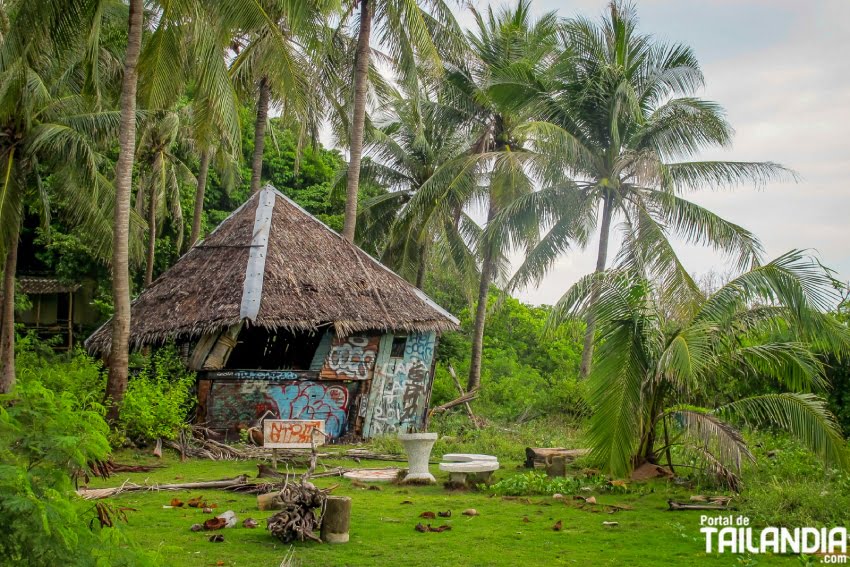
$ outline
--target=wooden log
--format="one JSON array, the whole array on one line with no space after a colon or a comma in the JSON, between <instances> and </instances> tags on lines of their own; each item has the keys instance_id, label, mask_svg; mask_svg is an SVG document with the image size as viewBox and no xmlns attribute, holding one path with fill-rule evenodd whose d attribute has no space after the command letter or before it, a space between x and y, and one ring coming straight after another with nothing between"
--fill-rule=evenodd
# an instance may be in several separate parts
<instances>
[{"instance_id":1,"label":"wooden log","mask_svg":"<svg viewBox=\"0 0 850 567\"><path fill-rule=\"evenodd\" d=\"M350 497L343 497L329 496L326 501L325 510L322 519L320 533L322 541L329 543L347 543L349 540L349 532L350 518L352 502Z\"/></svg>"},{"instance_id":2,"label":"wooden log","mask_svg":"<svg viewBox=\"0 0 850 567\"><path fill-rule=\"evenodd\" d=\"M526 449L526 457L525 468L534 468L535 465L543 467L548 463L551 462L551 458L555 456L564 457L565 463L569 463L577 458L588 454L591 450L587 449L546 448L534 448L530 447Z\"/></svg>"}]
</instances>

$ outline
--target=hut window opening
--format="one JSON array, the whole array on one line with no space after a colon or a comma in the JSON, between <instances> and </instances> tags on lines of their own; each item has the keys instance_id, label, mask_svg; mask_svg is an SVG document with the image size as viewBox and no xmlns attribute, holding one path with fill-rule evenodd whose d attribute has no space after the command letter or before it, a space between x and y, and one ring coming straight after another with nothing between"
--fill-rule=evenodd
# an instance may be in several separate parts
<instances>
[{"instance_id":1,"label":"hut window opening","mask_svg":"<svg viewBox=\"0 0 850 567\"><path fill-rule=\"evenodd\" d=\"M288 331L281 329L271 330L260 327L249 327L241 330L232 353L228 360L226 367L230 369L303 370L308 370L321 338L321 334L295 331Z\"/></svg>"},{"instance_id":2,"label":"hut window opening","mask_svg":"<svg viewBox=\"0 0 850 567\"><path fill-rule=\"evenodd\" d=\"M403 358L406 346L407 340L407 336L406 335L402 336L394 336L391 348L391 352L390 354L391 358Z\"/></svg>"}]
</instances>

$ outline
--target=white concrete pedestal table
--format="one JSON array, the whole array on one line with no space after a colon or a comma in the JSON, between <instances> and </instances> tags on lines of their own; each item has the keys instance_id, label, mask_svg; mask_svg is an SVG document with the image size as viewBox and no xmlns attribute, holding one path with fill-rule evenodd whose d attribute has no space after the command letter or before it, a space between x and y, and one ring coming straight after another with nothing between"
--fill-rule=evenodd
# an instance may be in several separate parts
<instances>
[{"instance_id":1,"label":"white concrete pedestal table","mask_svg":"<svg viewBox=\"0 0 850 567\"><path fill-rule=\"evenodd\" d=\"M429 462L430 454L434 444L438 437L438 433L409 433L397 435L403 445L407 454L409 469L403 483L435 484L436 480L429 470Z\"/></svg>"}]
</instances>

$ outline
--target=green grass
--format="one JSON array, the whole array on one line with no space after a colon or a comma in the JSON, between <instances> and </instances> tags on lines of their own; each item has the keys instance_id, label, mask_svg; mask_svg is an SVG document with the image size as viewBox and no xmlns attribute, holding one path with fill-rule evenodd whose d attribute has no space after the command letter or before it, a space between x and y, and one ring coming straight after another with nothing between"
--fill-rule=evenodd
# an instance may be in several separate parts
<instances>
[{"instance_id":1,"label":"green grass","mask_svg":"<svg viewBox=\"0 0 850 567\"><path fill-rule=\"evenodd\" d=\"M418 487L383 485L380 491L358 488L342 478L322 478L315 481L318 486L338 485L333 494L353 497L350 542L344 545L294 544L295 561L304 566L419 565L432 567L462 565L755 565L736 555L706 556L697 512L667 512L667 498L686 499L693 492L662 482L633 487L627 494L616 494L605 491L594 493L601 506L582 508L571 498L561 501L550 497L506 498L475 491L466 492L448 491L440 486ZM124 529L147 550L157 553L166 565L191 566L278 566L289 548L267 533L264 520L273 512L258 512L255 497L212 490L205 491L145 492L126 493L111 499L117 506L134 508ZM182 464L172 455L165 455L163 468L147 473L125 474L93 482L91 486L118 486L126 479L136 482L161 483L219 479L243 473L256 474L256 461L224 462L192 460ZM224 543L209 543L207 533L192 533L188 527L209 517L196 508L163 509L174 496L184 501L199 494L218 505L218 511L235 510L241 522L237 528L223 530ZM440 533L418 533L414 529L421 511L450 511L451 519L424 520L435 525L450 524L453 530ZM117 462L151 463L153 458L122 451L116 455ZM795 564L796 558L758 556L757 565ZM497 477L502 479L520 472L519 462L505 462ZM605 504L625 504L634 508L613 514L597 511ZM261 521L259 529L242 528L241 521L249 516ZM474 508L481 514L475 518L460 515L465 508ZM326 465L354 466L352 461L327 460ZM387 466L392 463L365 461L356 466ZM612 528L603 526L602 521L618 521L620 526ZM560 519L563 531L553 531L552 526ZM434 465L432 472L442 481L441 474Z\"/></svg>"}]
</instances>

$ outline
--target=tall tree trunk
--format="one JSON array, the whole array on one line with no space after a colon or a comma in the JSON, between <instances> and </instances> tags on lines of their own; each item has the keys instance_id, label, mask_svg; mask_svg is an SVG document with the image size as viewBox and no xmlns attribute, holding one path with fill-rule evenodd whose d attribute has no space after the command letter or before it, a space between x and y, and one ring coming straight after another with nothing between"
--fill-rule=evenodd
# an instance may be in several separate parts
<instances>
[{"instance_id":1,"label":"tall tree trunk","mask_svg":"<svg viewBox=\"0 0 850 567\"><path fill-rule=\"evenodd\" d=\"M152 185L148 201L148 242L146 258L146 269L144 281L144 288L149 287L152 282L153 274L153 269L155 257L156 235L156 218L157 196L157 189Z\"/></svg>"},{"instance_id":2,"label":"tall tree trunk","mask_svg":"<svg viewBox=\"0 0 850 567\"><path fill-rule=\"evenodd\" d=\"M419 252L419 262L417 267L417 271L415 284L417 288L422 289L424 284L427 270L428 250L427 239L421 246Z\"/></svg>"},{"instance_id":3,"label":"tall tree trunk","mask_svg":"<svg viewBox=\"0 0 850 567\"><path fill-rule=\"evenodd\" d=\"M15 276L17 263L18 243L20 228L20 221L18 221L6 254L3 276L3 291L2 322L0 326L0 364L2 364L2 374L0 374L0 393L6 393L10 392L15 382L15 340L14 317L15 291Z\"/></svg>"},{"instance_id":4,"label":"tall tree trunk","mask_svg":"<svg viewBox=\"0 0 850 567\"><path fill-rule=\"evenodd\" d=\"M494 275L495 265L494 258L490 246L485 245L482 261L482 265L473 331L470 368L467 387L467 392L480 386L480 380L483 345L489 287ZM492 204L488 212L487 223L491 222L496 212Z\"/></svg>"},{"instance_id":5,"label":"tall tree trunk","mask_svg":"<svg viewBox=\"0 0 850 567\"><path fill-rule=\"evenodd\" d=\"M189 248L194 246L200 236L201 220L203 211L205 191L212 151L208 149L201 153L198 179L194 206L193 219L190 238Z\"/></svg>"},{"instance_id":6,"label":"tall tree trunk","mask_svg":"<svg viewBox=\"0 0 850 567\"><path fill-rule=\"evenodd\" d=\"M595 274L603 272L606 267L608 247L613 208L613 196L609 192L603 202L603 211L597 260ZM592 311L587 320L580 370L580 378L587 378L591 368L594 346L595 331L596 325ZM598 284L594 284L591 296L591 307L595 306L599 298L600 290Z\"/></svg>"},{"instance_id":7,"label":"tall tree trunk","mask_svg":"<svg viewBox=\"0 0 850 567\"><path fill-rule=\"evenodd\" d=\"M143 19L143 0L129 0L128 39L120 101L121 107L119 139L119 152L115 175L115 199L112 274L114 309L112 324L112 343L109 358L109 371L106 389L107 417L110 421L115 421L119 413L119 407L127 387L128 371L130 320L129 241L130 202L135 145L136 115L137 65L141 46Z\"/></svg>"},{"instance_id":8,"label":"tall tree trunk","mask_svg":"<svg viewBox=\"0 0 850 567\"><path fill-rule=\"evenodd\" d=\"M251 194L258 192L260 188L264 147L264 142L268 113L270 90L267 78L263 77L260 81L259 86L259 94L257 104L257 111L254 136L254 151L252 159L252 173L250 186Z\"/></svg>"},{"instance_id":9,"label":"tall tree trunk","mask_svg":"<svg viewBox=\"0 0 850 567\"><path fill-rule=\"evenodd\" d=\"M373 8L371 4L373 0L360 0L360 23L355 64L353 111L350 139L350 157L347 175L347 189L343 232L342 236L349 241L353 242L355 233L360 173L364 135L368 80L368 72L370 61L370 41L372 25Z\"/></svg>"}]
</instances>

